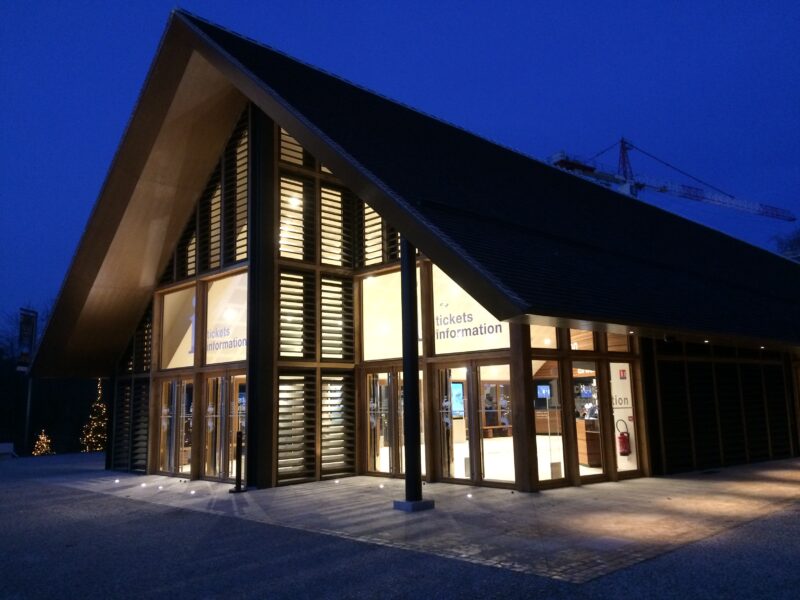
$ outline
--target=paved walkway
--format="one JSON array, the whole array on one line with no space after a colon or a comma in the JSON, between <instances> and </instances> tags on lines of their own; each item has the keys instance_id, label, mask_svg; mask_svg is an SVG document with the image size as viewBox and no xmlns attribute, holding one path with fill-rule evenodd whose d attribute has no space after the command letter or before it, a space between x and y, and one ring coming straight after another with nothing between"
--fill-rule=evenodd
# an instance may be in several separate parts
<instances>
[{"instance_id":1,"label":"paved walkway","mask_svg":"<svg viewBox=\"0 0 800 600\"><path fill-rule=\"evenodd\" d=\"M231 485L158 476L141 476L103 471L98 457L59 457L13 460L13 471L26 467L26 477L83 491L205 513L210 513L394 548L409 550L574 583L584 583L771 514L800 507L800 458L663 478L648 478L523 494L505 490L448 484L429 484L423 487L424 497L435 500L436 510L410 514L391 509L392 500L403 498L403 481L361 476L229 495ZM0 477L10 463L0 463Z\"/></svg>"}]
</instances>

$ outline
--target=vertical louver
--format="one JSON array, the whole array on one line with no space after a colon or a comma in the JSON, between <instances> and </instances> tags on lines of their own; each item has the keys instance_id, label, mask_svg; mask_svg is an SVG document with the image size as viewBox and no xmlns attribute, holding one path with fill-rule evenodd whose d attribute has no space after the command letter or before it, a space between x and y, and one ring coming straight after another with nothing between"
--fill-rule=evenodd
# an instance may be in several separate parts
<instances>
[{"instance_id":1,"label":"vertical louver","mask_svg":"<svg viewBox=\"0 0 800 600\"><path fill-rule=\"evenodd\" d=\"M176 280L179 280L196 275L196 227L195 216L193 214L177 245L175 260L176 264L175 274Z\"/></svg>"},{"instance_id":2,"label":"vertical louver","mask_svg":"<svg viewBox=\"0 0 800 600\"><path fill-rule=\"evenodd\" d=\"M278 481L282 483L307 480L316 477L316 404L315 375L311 372L291 374L285 373L279 375L277 466Z\"/></svg>"},{"instance_id":3,"label":"vertical louver","mask_svg":"<svg viewBox=\"0 0 800 600\"><path fill-rule=\"evenodd\" d=\"M314 159L308 152L304 150L297 140L290 135L285 129L280 129L280 159L285 162L303 167L314 168Z\"/></svg>"},{"instance_id":4,"label":"vertical louver","mask_svg":"<svg viewBox=\"0 0 800 600\"><path fill-rule=\"evenodd\" d=\"M280 233L279 248L281 257L299 260L315 261L315 236L314 217L313 184L296 178L281 177L280 194Z\"/></svg>"},{"instance_id":5,"label":"vertical louver","mask_svg":"<svg viewBox=\"0 0 800 600\"><path fill-rule=\"evenodd\" d=\"M787 409L786 391L782 367L778 365L767 365L763 367L764 387L767 409L772 454L772 458L784 458L790 456L791 450L790 431L789 427L790 419Z\"/></svg>"},{"instance_id":6,"label":"vertical louver","mask_svg":"<svg viewBox=\"0 0 800 600\"><path fill-rule=\"evenodd\" d=\"M149 386L149 379L136 379L133 384L133 391L131 417L131 462L130 471L146 472L147 463Z\"/></svg>"},{"instance_id":7,"label":"vertical louver","mask_svg":"<svg viewBox=\"0 0 800 600\"><path fill-rule=\"evenodd\" d=\"M353 293L351 281L342 279L327 277L322 277L321 284L321 351L323 360L353 360L354 354Z\"/></svg>"},{"instance_id":8,"label":"vertical louver","mask_svg":"<svg viewBox=\"0 0 800 600\"><path fill-rule=\"evenodd\" d=\"M163 285L193 277L197 274L215 270L247 259L248 231L248 179L249 127L248 112L244 111L202 193L172 256L159 281Z\"/></svg>"},{"instance_id":9,"label":"vertical louver","mask_svg":"<svg viewBox=\"0 0 800 600\"><path fill-rule=\"evenodd\" d=\"M131 378L125 378L116 385L115 402L113 416L111 452L111 468L115 470L129 470L131 465L130 460L131 438L131 408L133 392Z\"/></svg>"},{"instance_id":10,"label":"vertical louver","mask_svg":"<svg viewBox=\"0 0 800 600\"><path fill-rule=\"evenodd\" d=\"M247 244L248 222L247 202L248 190L248 157L249 149L247 112L239 123L226 149L224 157L224 255L223 259L225 264L230 264L247 259Z\"/></svg>"},{"instance_id":11,"label":"vertical louver","mask_svg":"<svg viewBox=\"0 0 800 600\"><path fill-rule=\"evenodd\" d=\"M147 309L136 330L133 341L132 372L139 374L149 374L151 367L152 337L152 305Z\"/></svg>"},{"instance_id":12,"label":"vertical louver","mask_svg":"<svg viewBox=\"0 0 800 600\"><path fill-rule=\"evenodd\" d=\"M280 276L279 319L279 353L282 358L290 358L313 359L315 355L315 308L314 277L313 273L304 273L282 272Z\"/></svg>"},{"instance_id":13,"label":"vertical louver","mask_svg":"<svg viewBox=\"0 0 800 600\"><path fill-rule=\"evenodd\" d=\"M383 224L380 215L365 203L363 206L362 231L362 247L360 261L360 266L366 266L383 263Z\"/></svg>"},{"instance_id":14,"label":"vertical louver","mask_svg":"<svg viewBox=\"0 0 800 600\"><path fill-rule=\"evenodd\" d=\"M221 266L222 201L219 170L215 170L198 204L199 241L198 264L200 272L217 269Z\"/></svg>"},{"instance_id":15,"label":"vertical louver","mask_svg":"<svg viewBox=\"0 0 800 600\"><path fill-rule=\"evenodd\" d=\"M347 264L346 250L351 246L350 240L345 240L342 192L327 188L321 188L321 217L320 224L321 246L321 263L331 265L342 266Z\"/></svg>"},{"instance_id":16,"label":"vertical louver","mask_svg":"<svg viewBox=\"0 0 800 600\"><path fill-rule=\"evenodd\" d=\"M328 476L355 473L355 399L353 373L339 374L324 371L321 378L321 473Z\"/></svg>"}]
</instances>

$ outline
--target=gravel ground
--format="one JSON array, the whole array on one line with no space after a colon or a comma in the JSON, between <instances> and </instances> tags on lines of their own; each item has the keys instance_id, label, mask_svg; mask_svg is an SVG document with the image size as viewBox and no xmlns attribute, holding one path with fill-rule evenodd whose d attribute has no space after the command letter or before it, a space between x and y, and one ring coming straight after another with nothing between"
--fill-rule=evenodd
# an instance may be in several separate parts
<instances>
[{"instance_id":1,"label":"gravel ground","mask_svg":"<svg viewBox=\"0 0 800 600\"><path fill-rule=\"evenodd\" d=\"M0 461L0 598L286 598L451 598L469 595L481 598L753 598L797 598L800 587L800 502L791 503L780 511L583 584L577 584L395 548L364 543L225 516L221 516L81 490L48 481L69 473L96 473L98 466L85 460L58 459L39 463L35 469L22 468L29 459Z\"/></svg>"}]
</instances>

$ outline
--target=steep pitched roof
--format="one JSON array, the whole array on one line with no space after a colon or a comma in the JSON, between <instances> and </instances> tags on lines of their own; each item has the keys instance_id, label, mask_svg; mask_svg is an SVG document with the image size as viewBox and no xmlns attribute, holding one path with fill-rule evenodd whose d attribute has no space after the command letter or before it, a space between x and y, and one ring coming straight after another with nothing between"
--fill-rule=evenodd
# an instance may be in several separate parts
<instances>
[{"instance_id":1,"label":"steep pitched roof","mask_svg":"<svg viewBox=\"0 0 800 600\"><path fill-rule=\"evenodd\" d=\"M229 127L245 99L253 102L303 144L346 183L500 319L526 320L528 315L541 315L567 322L623 323L651 332L681 330L800 345L800 266L707 228L600 187L371 92L179 10L172 17L150 75L65 284L38 362L43 372L58 359L57 342L81 345L78 339L105 323L121 333L74 364L74 370L86 370L90 364L112 364L99 358L122 348L123 329L130 331L152 293L156 274L162 267L204 179L200 174L224 142L223 125ZM146 248L134 238L152 221L122 218L148 204L135 191L147 181L161 181L173 167L190 163L200 155L181 182L168 182L160 204L165 230ZM123 249L135 252L137 243L148 252L125 272L109 272L108 256ZM92 236L99 217L110 206L116 207L100 244ZM90 299L99 286L107 290L102 318L93 315ZM124 175L130 180L123 194L110 198L108 188ZM179 99L189 104L192 91L205 90L203 100L181 110ZM201 140L181 144L180 137L196 130L202 128ZM71 313L83 317L70 328L63 321ZM89 248L93 257L89 266L84 256ZM126 289L114 297L114 285ZM129 276L139 276L133 287Z\"/></svg>"}]
</instances>

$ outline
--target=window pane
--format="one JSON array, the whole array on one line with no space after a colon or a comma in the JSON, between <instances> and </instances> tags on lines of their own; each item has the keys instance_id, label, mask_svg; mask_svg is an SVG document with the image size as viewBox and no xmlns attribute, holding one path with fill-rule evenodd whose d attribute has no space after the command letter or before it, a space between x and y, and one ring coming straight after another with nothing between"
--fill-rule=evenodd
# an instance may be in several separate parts
<instances>
[{"instance_id":1,"label":"window pane","mask_svg":"<svg viewBox=\"0 0 800 600\"><path fill-rule=\"evenodd\" d=\"M607 338L608 352L629 352L629 336L624 334L608 333Z\"/></svg>"},{"instance_id":2,"label":"window pane","mask_svg":"<svg viewBox=\"0 0 800 600\"><path fill-rule=\"evenodd\" d=\"M401 276L399 271L388 274L365 278L362 283L362 309L363 313L362 334L364 360L372 360L388 358L398 358L402 356ZM421 340L421 329L419 269L417 269L417 314L418 338ZM422 353L421 341L418 345L418 352Z\"/></svg>"},{"instance_id":3,"label":"window pane","mask_svg":"<svg viewBox=\"0 0 800 600\"><path fill-rule=\"evenodd\" d=\"M211 282L208 287L207 312L206 364L211 364L245 360L247 355L247 273L241 273L233 276Z\"/></svg>"},{"instance_id":4,"label":"window pane","mask_svg":"<svg viewBox=\"0 0 800 600\"><path fill-rule=\"evenodd\" d=\"M481 440L483 479L510 482L515 481L513 444L511 420L510 374L508 365L480 366L481 397L479 405L481 428Z\"/></svg>"},{"instance_id":5,"label":"window pane","mask_svg":"<svg viewBox=\"0 0 800 600\"><path fill-rule=\"evenodd\" d=\"M194 353L195 319L194 309L195 303L195 291L193 287L170 293L164 295L163 311L161 357L161 367L167 369L194 366Z\"/></svg>"},{"instance_id":6,"label":"window pane","mask_svg":"<svg viewBox=\"0 0 800 600\"><path fill-rule=\"evenodd\" d=\"M593 332L579 329L570 329L570 348L573 350L581 350L590 351L595 349L594 338Z\"/></svg>"},{"instance_id":7,"label":"window pane","mask_svg":"<svg viewBox=\"0 0 800 600\"><path fill-rule=\"evenodd\" d=\"M536 325L530 325L531 348L557 349L557 340L556 329L555 327Z\"/></svg>"},{"instance_id":8,"label":"window pane","mask_svg":"<svg viewBox=\"0 0 800 600\"><path fill-rule=\"evenodd\" d=\"M563 478L565 474L564 461L562 417L562 407L559 383L559 362L534 360L532 366L535 393L534 410L539 479L543 481Z\"/></svg>"},{"instance_id":9,"label":"window pane","mask_svg":"<svg viewBox=\"0 0 800 600\"><path fill-rule=\"evenodd\" d=\"M581 361L574 361L572 365L573 406L576 429L579 463L581 476L603 473L597 383L597 368L595 362Z\"/></svg>"},{"instance_id":10,"label":"window pane","mask_svg":"<svg viewBox=\"0 0 800 600\"><path fill-rule=\"evenodd\" d=\"M434 265L433 272L435 350L437 354L505 348L509 347L509 337L507 325L499 321L468 294L439 268Z\"/></svg>"},{"instance_id":11,"label":"window pane","mask_svg":"<svg viewBox=\"0 0 800 600\"><path fill-rule=\"evenodd\" d=\"M612 363L610 365L611 399L615 429L614 435L616 442L617 458L617 467L619 471L630 471L638 468L636 431L635 427L631 372L631 363Z\"/></svg>"}]
</instances>

